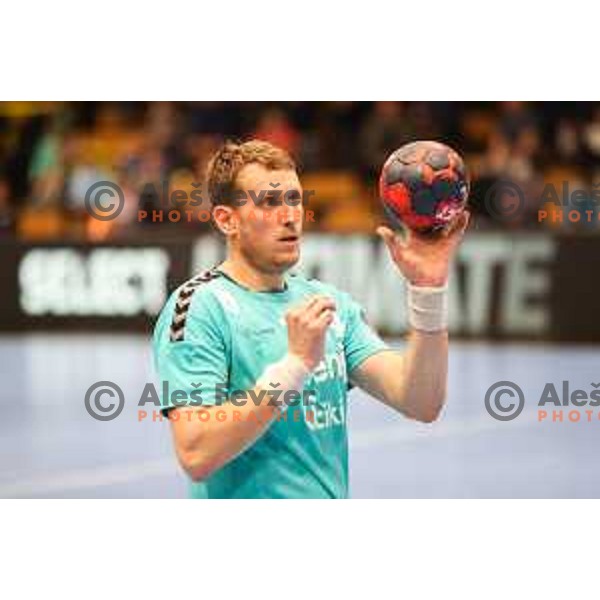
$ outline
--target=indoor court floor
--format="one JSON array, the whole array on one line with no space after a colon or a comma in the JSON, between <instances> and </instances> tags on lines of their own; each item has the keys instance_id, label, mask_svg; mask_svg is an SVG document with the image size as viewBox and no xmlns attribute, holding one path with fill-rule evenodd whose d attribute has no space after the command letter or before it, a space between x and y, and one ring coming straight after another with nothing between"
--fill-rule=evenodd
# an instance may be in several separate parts
<instances>
[{"instance_id":1,"label":"indoor court floor","mask_svg":"<svg viewBox=\"0 0 600 600\"><path fill-rule=\"evenodd\" d=\"M600 454L600 407L583 407L580 422L569 422L565 406L563 422L537 421L537 404L546 383L554 383L561 394L563 380L569 380L570 390L593 391L592 383L600 382L600 348L593 346L488 343L451 341L449 391L447 405L440 421L432 425L413 423L355 389L349 399L350 474L351 498L600 498L600 481L597 458ZM15 497L52 498L185 498L187 483L175 460L167 423L137 422L137 402L146 381L155 381L148 338L136 335L82 334L32 334L0 337L0 370L2 377L0 436L0 498ZM124 412L112 422L92 420L84 406L85 393L93 383L103 380L115 381L124 391L126 399ZM485 393L492 383L511 380L524 389L525 409L515 420L505 422L492 419L484 405ZM586 421L585 410L593 410L591 423ZM548 406L548 414L558 407Z\"/></svg>"}]
</instances>

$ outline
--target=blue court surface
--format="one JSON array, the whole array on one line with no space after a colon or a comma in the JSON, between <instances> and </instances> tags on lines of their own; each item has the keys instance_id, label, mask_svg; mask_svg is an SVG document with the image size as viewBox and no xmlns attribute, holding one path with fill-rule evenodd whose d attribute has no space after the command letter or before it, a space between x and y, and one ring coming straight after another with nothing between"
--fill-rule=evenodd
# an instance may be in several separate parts
<instances>
[{"instance_id":1,"label":"blue court surface","mask_svg":"<svg viewBox=\"0 0 600 600\"><path fill-rule=\"evenodd\" d=\"M569 421L568 414L574 407L564 407L563 422L538 421L538 402L546 383L554 383L560 395L564 379L569 381L570 390L581 389L589 394L600 381L600 351L597 347L531 344L500 344L451 341L449 392L447 406L440 421L432 425L413 423L355 389L350 396L351 497L358 498L443 498L447 497L550 498L600 497L600 481L597 458L600 454L600 407L584 406L578 423ZM177 498L186 496L186 481L174 459L168 423L137 422L137 402L146 381L154 381L148 339L133 335L41 335L0 336L0 367L2 374L0 437L0 497L73 498ZM99 380L115 381L123 390L127 399L123 413L111 422L92 420L84 406L86 389ZM526 401L524 410L515 420L504 422L491 418L483 404L487 389L497 381L510 380L522 387ZM548 405L548 415L561 408Z\"/></svg>"}]
</instances>

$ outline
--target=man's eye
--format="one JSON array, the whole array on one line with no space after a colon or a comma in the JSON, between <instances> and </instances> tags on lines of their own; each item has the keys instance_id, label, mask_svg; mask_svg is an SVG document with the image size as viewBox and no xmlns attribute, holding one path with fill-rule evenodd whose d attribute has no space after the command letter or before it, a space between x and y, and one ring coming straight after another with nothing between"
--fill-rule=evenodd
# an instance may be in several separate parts
<instances>
[{"instance_id":1,"label":"man's eye","mask_svg":"<svg viewBox=\"0 0 600 600\"><path fill-rule=\"evenodd\" d=\"M274 207L279 206L281 205L281 201L277 198L273 196L266 198L265 204L270 207Z\"/></svg>"}]
</instances>

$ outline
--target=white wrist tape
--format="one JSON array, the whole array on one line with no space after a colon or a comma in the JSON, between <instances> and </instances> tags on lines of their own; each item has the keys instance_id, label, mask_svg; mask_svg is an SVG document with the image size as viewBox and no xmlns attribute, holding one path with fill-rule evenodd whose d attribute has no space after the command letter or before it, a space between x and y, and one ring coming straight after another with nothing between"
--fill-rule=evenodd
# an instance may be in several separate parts
<instances>
[{"instance_id":1,"label":"white wrist tape","mask_svg":"<svg viewBox=\"0 0 600 600\"><path fill-rule=\"evenodd\" d=\"M265 390L276 389L282 392L280 397L284 396L287 391L296 391L301 394L305 378L306 378L310 371L299 357L288 353L281 360L266 367L263 373L256 382L256 387Z\"/></svg>"},{"instance_id":2,"label":"white wrist tape","mask_svg":"<svg viewBox=\"0 0 600 600\"><path fill-rule=\"evenodd\" d=\"M439 287L421 287L415 286L409 283L408 288L408 318L410 326L414 329L427 332L435 332L442 331L447 329L448 314L448 299L447 286Z\"/></svg>"}]
</instances>

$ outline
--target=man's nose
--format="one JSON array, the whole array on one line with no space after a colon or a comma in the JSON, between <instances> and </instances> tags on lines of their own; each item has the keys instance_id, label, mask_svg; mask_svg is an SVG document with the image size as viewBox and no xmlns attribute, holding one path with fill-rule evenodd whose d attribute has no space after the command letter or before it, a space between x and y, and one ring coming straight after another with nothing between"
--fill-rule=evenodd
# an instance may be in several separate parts
<instances>
[{"instance_id":1,"label":"man's nose","mask_svg":"<svg viewBox=\"0 0 600 600\"><path fill-rule=\"evenodd\" d=\"M287 206L285 205L279 209L278 219L281 224L288 226L294 225L300 222L302 218L302 214L303 210L301 205L297 206Z\"/></svg>"}]
</instances>

